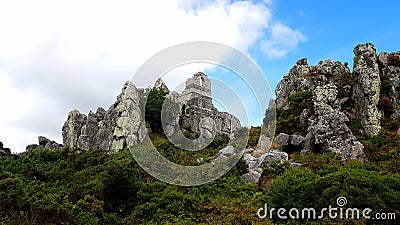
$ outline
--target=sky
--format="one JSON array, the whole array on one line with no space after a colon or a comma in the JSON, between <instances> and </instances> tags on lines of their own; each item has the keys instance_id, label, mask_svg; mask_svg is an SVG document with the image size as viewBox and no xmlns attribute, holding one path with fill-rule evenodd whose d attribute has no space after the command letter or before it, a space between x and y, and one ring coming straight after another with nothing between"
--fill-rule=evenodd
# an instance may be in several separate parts
<instances>
[{"instance_id":1,"label":"sky","mask_svg":"<svg viewBox=\"0 0 400 225\"><path fill-rule=\"evenodd\" d=\"M77 109L86 114L100 106L107 109L115 100L126 80L130 80L140 66L153 55L171 46L192 41L209 41L225 44L241 51L253 60L264 74L273 92L277 84L298 59L306 57L311 65L317 64L320 60L331 59L352 64L354 47L360 43L372 42L378 51L394 52L400 50L400 21L397 15L400 4L396 1L370 1L366 0L342 1L295 0L239 1L218 0L214 1L182 0L116 1L41 1L6 1L0 0L0 141L14 152L22 152L28 144L37 143L37 137L41 135L62 143L61 128L70 110ZM203 69L211 76L229 84L234 83L237 77L213 65L195 65L179 68L164 78L170 89L181 87L186 78ZM253 103L246 92L232 85L233 90L246 102ZM250 114L249 125L256 125L263 119L259 116Z\"/></svg>"}]
</instances>

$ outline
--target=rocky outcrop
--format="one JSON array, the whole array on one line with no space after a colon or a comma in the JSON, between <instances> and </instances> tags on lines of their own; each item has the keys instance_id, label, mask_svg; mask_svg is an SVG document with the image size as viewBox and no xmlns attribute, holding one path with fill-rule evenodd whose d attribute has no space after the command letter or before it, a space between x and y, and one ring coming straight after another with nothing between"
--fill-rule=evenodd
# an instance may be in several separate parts
<instances>
[{"instance_id":1,"label":"rocky outcrop","mask_svg":"<svg viewBox=\"0 0 400 225\"><path fill-rule=\"evenodd\" d=\"M256 149L249 148L245 150L242 158L244 160L248 170L249 171L240 177L247 182L258 183L264 170L263 168L273 169L277 165L283 164L289 160L289 154L279 149L271 149L272 144L272 140L268 137L261 135L258 142Z\"/></svg>"},{"instance_id":2,"label":"rocky outcrop","mask_svg":"<svg viewBox=\"0 0 400 225\"><path fill-rule=\"evenodd\" d=\"M8 148L4 148L3 144L4 143L0 142L0 156L10 156L11 154L11 150Z\"/></svg>"},{"instance_id":3,"label":"rocky outcrop","mask_svg":"<svg viewBox=\"0 0 400 225\"><path fill-rule=\"evenodd\" d=\"M354 49L354 63L353 72L350 71L346 63L335 62L331 60L320 61L317 66L309 66L306 59L300 59L278 85L276 89L276 103L277 111L286 116L290 115L298 120L300 133L305 135L303 142L302 153L306 153L315 150L322 152L332 152L340 154L343 159L353 159L364 160L363 145L358 141L347 125L351 119L355 123L361 123L363 130L357 132L370 136L377 135L381 129L381 117L394 118L400 116L400 52L392 53L380 53L378 58L374 46L370 43L357 45ZM297 99L291 97L300 92L312 92L312 108L297 109L292 106ZM276 138L285 144L289 138L289 135L281 135ZM295 111L296 115L290 112Z\"/></svg>"},{"instance_id":4,"label":"rocky outcrop","mask_svg":"<svg viewBox=\"0 0 400 225\"><path fill-rule=\"evenodd\" d=\"M226 112L220 112L213 106L211 95L211 83L207 76L203 73L199 72L187 80L185 89L178 98L181 111L180 119L182 124L190 125L192 133L203 134L208 138L222 135L231 135L235 130L241 126L240 121L234 116Z\"/></svg>"},{"instance_id":5,"label":"rocky outcrop","mask_svg":"<svg viewBox=\"0 0 400 225\"><path fill-rule=\"evenodd\" d=\"M385 110L385 117L390 117L388 116L396 117L400 116L400 51L391 54L384 52L380 53L378 58L381 68L381 93L385 98L386 94L388 98L387 105L389 110Z\"/></svg>"},{"instance_id":6,"label":"rocky outcrop","mask_svg":"<svg viewBox=\"0 0 400 225\"><path fill-rule=\"evenodd\" d=\"M97 109L96 113L90 112L87 116L76 110L71 111L62 129L63 142L65 146L74 146L84 150L91 148L100 148L111 151L117 151L141 142L144 138L145 134L145 128L142 124L142 120L139 102L139 96L137 88L129 81L125 83L122 89L122 93L118 96L116 101L107 111L100 107Z\"/></svg>"},{"instance_id":7,"label":"rocky outcrop","mask_svg":"<svg viewBox=\"0 0 400 225\"><path fill-rule=\"evenodd\" d=\"M308 65L306 57L297 61L288 74L284 75L284 77L278 84L276 88L276 105L277 109L287 110L291 107L289 105L290 103L289 98L294 94L301 91L313 90L319 86L325 85L331 83L341 88L340 96L339 94L340 101L343 105L350 97L351 93L351 88L350 71L346 63L344 64L330 60L321 61L315 66Z\"/></svg>"},{"instance_id":8,"label":"rocky outcrop","mask_svg":"<svg viewBox=\"0 0 400 225\"><path fill-rule=\"evenodd\" d=\"M40 144L32 144L27 146L26 148L26 152L31 152L37 149L42 149L57 150L61 149L63 146L63 145L49 139L45 137L41 136L38 137L38 143Z\"/></svg>"},{"instance_id":9,"label":"rocky outcrop","mask_svg":"<svg viewBox=\"0 0 400 225\"><path fill-rule=\"evenodd\" d=\"M91 112L87 115L83 114L76 110L71 111L62 129L63 142L65 146L74 146L84 150L92 148L100 148L112 151L117 151L139 143L145 138L146 131L140 106L140 94L144 94L143 90L138 90L129 80L124 86L116 101L107 111L100 107L95 113ZM210 139L223 134L230 135L240 126L240 122L237 118L230 114L225 112L220 112L214 107L211 97L211 83L204 73L196 73L193 77L188 79L185 91L181 94L174 92L170 92L164 82L159 78L152 89L164 90L167 94L166 102L168 101L166 112L162 115L163 119L164 132L168 137L173 135L179 130L179 120L184 124L188 125L195 133L201 134L202 138Z\"/></svg>"},{"instance_id":10,"label":"rocky outcrop","mask_svg":"<svg viewBox=\"0 0 400 225\"><path fill-rule=\"evenodd\" d=\"M352 113L352 102L353 86L350 71L346 63L344 64L330 60L321 61L315 66L309 66L306 59L302 59L297 62L290 71L278 85L276 90L277 100L277 110L285 110L290 112L292 110L290 99L295 93L308 91L312 93L312 110L308 108L300 109L298 117L299 128L307 131L305 137L295 134L279 134L274 140L282 150L287 151L296 150L300 149L304 153L310 152L318 148L318 151L336 153L341 155L343 159L354 159L363 160L363 146L356 138L346 124L349 120L346 114Z\"/></svg>"},{"instance_id":11,"label":"rocky outcrop","mask_svg":"<svg viewBox=\"0 0 400 225\"><path fill-rule=\"evenodd\" d=\"M289 157L287 153L277 149L273 149L268 151L261 155L257 156L254 151L247 151L243 156L243 158L249 171L240 177L247 182L258 183L264 170L263 171L263 166L274 170L274 166L282 164L288 161Z\"/></svg>"},{"instance_id":12,"label":"rocky outcrop","mask_svg":"<svg viewBox=\"0 0 400 225\"><path fill-rule=\"evenodd\" d=\"M380 93L380 77L378 61L375 48L370 42L366 44L361 44L356 46L354 50L355 58L354 56L353 83L354 83L352 96L357 116L360 120L366 134L373 136L378 134L381 128L380 124L381 114L380 110L378 109L378 105Z\"/></svg>"}]
</instances>

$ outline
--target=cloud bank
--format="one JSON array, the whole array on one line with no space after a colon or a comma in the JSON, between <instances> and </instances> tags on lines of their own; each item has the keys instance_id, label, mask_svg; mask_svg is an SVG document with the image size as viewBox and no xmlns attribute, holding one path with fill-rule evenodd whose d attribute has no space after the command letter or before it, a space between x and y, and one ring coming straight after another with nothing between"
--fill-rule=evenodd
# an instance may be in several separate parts
<instances>
[{"instance_id":1,"label":"cloud bank","mask_svg":"<svg viewBox=\"0 0 400 225\"><path fill-rule=\"evenodd\" d=\"M265 55L267 61L282 58L306 39L300 32L282 24L276 23L268 4L258 3L250 1L132 1L35 1L1 1L0 6L0 25L2 32L0 36L0 104L2 108L0 112L0 140L14 151L22 152L27 144L36 142L37 136L44 135L61 143L61 127L69 111L75 108L85 113L100 106L106 108L113 102L123 83L131 78L138 67L154 54L173 45L190 41L211 41L225 44L246 52L251 47L259 48ZM193 74L185 74L181 73L167 79L167 84L175 86Z\"/></svg>"}]
</instances>

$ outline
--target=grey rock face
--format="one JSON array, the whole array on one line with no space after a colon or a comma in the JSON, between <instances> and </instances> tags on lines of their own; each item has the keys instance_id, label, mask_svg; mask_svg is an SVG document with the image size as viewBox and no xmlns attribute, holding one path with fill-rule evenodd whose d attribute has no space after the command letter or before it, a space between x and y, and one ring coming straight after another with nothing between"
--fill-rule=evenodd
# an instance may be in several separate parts
<instances>
[{"instance_id":1,"label":"grey rock face","mask_svg":"<svg viewBox=\"0 0 400 225\"><path fill-rule=\"evenodd\" d=\"M260 167L262 163L266 163L269 166L275 164L281 164L285 162L286 161L288 161L289 157L287 153L276 149L273 149L266 154L260 157L260 158L258 162Z\"/></svg>"},{"instance_id":2,"label":"grey rock face","mask_svg":"<svg viewBox=\"0 0 400 225\"><path fill-rule=\"evenodd\" d=\"M277 135L275 139L275 142L280 146L286 146L290 143L289 142L290 135L283 133L281 133Z\"/></svg>"},{"instance_id":3,"label":"grey rock face","mask_svg":"<svg viewBox=\"0 0 400 225\"><path fill-rule=\"evenodd\" d=\"M38 137L38 143L40 144L32 144L27 146L26 149L27 152L33 151L40 148L44 149L55 150L59 150L64 146L60 144L45 137L41 136Z\"/></svg>"},{"instance_id":4,"label":"grey rock face","mask_svg":"<svg viewBox=\"0 0 400 225\"><path fill-rule=\"evenodd\" d=\"M356 159L362 161L365 156L363 152L363 145L359 142L345 123L348 119L345 114L339 111L328 113L325 115L318 116L318 119L313 123L311 127L315 136L315 144L322 145L323 151L328 152L332 152L341 155L342 159Z\"/></svg>"},{"instance_id":5,"label":"grey rock face","mask_svg":"<svg viewBox=\"0 0 400 225\"><path fill-rule=\"evenodd\" d=\"M142 141L144 138L144 131L145 131L142 127L142 120L140 107L139 102L140 101L137 89L131 82L127 82L124 86L121 94L117 97L117 101L113 105L112 109L114 109L116 114L116 125L113 134L112 150L120 150L127 147L135 145Z\"/></svg>"},{"instance_id":6,"label":"grey rock face","mask_svg":"<svg viewBox=\"0 0 400 225\"><path fill-rule=\"evenodd\" d=\"M233 146L226 146L226 147L220 150L218 155L217 156L221 155L226 157L230 157L231 155L235 154L235 150Z\"/></svg>"},{"instance_id":7,"label":"grey rock face","mask_svg":"<svg viewBox=\"0 0 400 225\"><path fill-rule=\"evenodd\" d=\"M378 57L381 65L381 69L382 73L381 76L389 81L390 86L389 88L387 84L383 83L381 84L386 86L384 88L388 88L387 92L388 92L391 102L393 105L393 109L394 111L392 117L396 117L400 116L400 51L391 54L384 52L380 53ZM380 82L385 82L384 80ZM384 115L387 116L389 115Z\"/></svg>"},{"instance_id":8,"label":"grey rock face","mask_svg":"<svg viewBox=\"0 0 400 225\"><path fill-rule=\"evenodd\" d=\"M308 125L308 119L309 119L311 115L311 111L308 109L303 109L302 113L300 115L300 123L303 128L306 128Z\"/></svg>"},{"instance_id":9,"label":"grey rock face","mask_svg":"<svg viewBox=\"0 0 400 225\"><path fill-rule=\"evenodd\" d=\"M272 142L271 138L269 137L263 136L265 135L260 135L260 137L258 141L257 148L257 150L266 151L268 151L270 149Z\"/></svg>"},{"instance_id":10,"label":"grey rock face","mask_svg":"<svg viewBox=\"0 0 400 225\"><path fill-rule=\"evenodd\" d=\"M260 178L261 178L262 172L261 172L258 170L251 170L251 171L241 176L242 179L248 182L253 183L258 183Z\"/></svg>"},{"instance_id":11,"label":"grey rock face","mask_svg":"<svg viewBox=\"0 0 400 225\"><path fill-rule=\"evenodd\" d=\"M200 122L199 124L201 137L205 138L206 139L213 139L216 132L215 124L213 119L209 117L204 117L206 118L201 118Z\"/></svg>"},{"instance_id":12,"label":"grey rock face","mask_svg":"<svg viewBox=\"0 0 400 225\"><path fill-rule=\"evenodd\" d=\"M62 129L63 139L64 146L74 146L84 150L96 147L111 151L117 151L139 143L145 138L146 132L140 108L140 91L129 81L122 87L122 93L118 96L116 101L107 111L100 107L95 113L90 112L87 116L76 110L71 111ZM230 114L225 112L219 112L213 105L211 97L211 82L204 73L196 73L194 77L187 79L185 91L181 94L174 92L170 93L164 82L159 78L153 88L164 90L167 94L167 98L173 108L177 105L183 106L181 115L183 123L191 126L193 131L201 134L203 139L211 139L218 135L224 134L229 135L233 133L236 129L240 127L240 122L237 118ZM177 131L179 124L179 118L176 113L170 117L164 125L164 131L166 135L171 136Z\"/></svg>"},{"instance_id":13,"label":"grey rock face","mask_svg":"<svg viewBox=\"0 0 400 225\"><path fill-rule=\"evenodd\" d=\"M226 112L220 112L213 106L211 95L211 83L207 76L203 73L199 72L187 80L185 89L178 98L179 103L182 109L181 115L182 123L185 124L190 125L193 132L200 134L203 132L207 137L222 135L222 134L230 136L235 130L241 126L240 121L234 116ZM210 124L210 120L207 120L204 127L202 120L205 118L212 118L214 125Z\"/></svg>"},{"instance_id":14,"label":"grey rock face","mask_svg":"<svg viewBox=\"0 0 400 225\"><path fill-rule=\"evenodd\" d=\"M306 59L302 59L297 62L278 84L276 88L276 105L277 109L289 110L289 100L290 96L299 91L313 91L316 87L325 85L330 83L334 84L341 89L341 97L350 97L351 91L350 70L347 66L339 62L335 62L331 60L320 61L316 66L309 66ZM347 89L342 87L347 86ZM348 90L349 86L350 90Z\"/></svg>"},{"instance_id":15,"label":"grey rock face","mask_svg":"<svg viewBox=\"0 0 400 225\"><path fill-rule=\"evenodd\" d=\"M340 154L343 159L351 159L355 158L360 160L364 157L362 144L357 140L345 123L348 119L344 113L352 114L351 104L359 104L358 110L364 112L368 111L370 116L366 117L376 122L369 124L364 120L364 129L370 129L372 124L379 124L377 118L381 116L377 113L377 100L379 100L379 82L375 83L377 75L379 79L379 70L376 58L372 59L375 53L373 47L369 46L356 48L355 53L365 55L363 59L355 66L356 71L355 80L352 81L352 75L346 63L344 64L330 60L321 61L315 66L308 66L306 59L299 60L290 71L278 85L276 89L276 94L277 98L276 103L278 110L290 110L290 98L294 93L306 91L313 91L313 112L305 108L299 116L299 127L306 128L308 132L306 137L280 134L275 138L275 142L279 145L281 150L290 150L294 146L302 147L301 153L303 154L314 150L316 145L321 146L323 152L334 152ZM354 95L362 90L363 92L363 97L358 97L353 103ZM373 96L374 102L361 100L361 98L368 96ZM370 80L374 86L372 90L366 90ZM373 65L372 72L368 68L364 68L367 63ZM366 78L367 74L373 72L372 77ZM356 85L356 82L364 82L364 85Z\"/></svg>"},{"instance_id":16,"label":"grey rock face","mask_svg":"<svg viewBox=\"0 0 400 225\"><path fill-rule=\"evenodd\" d=\"M380 91L380 84L379 67L375 47L370 43L358 45L354 48L355 59L354 57L353 80L354 83L352 96L357 112L357 116L361 121L365 132L369 135L377 135L381 128L380 123L381 113L377 106L379 101Z\"/></svg>"},{"instance_id":17,"label":"grey rock face","mask_svg":"<svg viewBox=\"0 0 400 225\"><path fill-rule=\"evenodd\" d=\"M78 140L81 133L82 126L83 126L87 116L81 113L77 110L72 110L74 111L69 112L67 121L65 122L63 127L62 130L63 144L66 146L78 146Z\"/></svg>"},{"instance_id":18,"label":"grey rock face","mask_svg":"<svg viewBox=\"0 0 400 225\"><path fill-rule=\"evenodd\" d=\"M305 139L303 136L294 134L293 135L289 135L284 133L281 133L275 137L275 142L278 146L279 144L279 149L284 150L291 147L302 147L303 143L304 143Z\"/></svg>"},{"instance_id":19,"label":"grey rock face","mask_svg":"<svg viewBox=\"0 0 400 225\"><path fill-rule=\"evenodd\" d=\"M96 147L111 151L117 151L141 142L144 138L146 131L142 124L142 120L140 108L138 91L134 85L129 81L125 83L122 89L122 93L118 96L116 102L106 111L101 107L97 109L96 113L89 112L88 116L85 115L76 110L71 111L68 116L68 118L63 127L63 142L65 146L74 146L84 150Z\"/></svg>"},{"instance_id":20,"label":"grey rock face","mask_svg":"<svg viewBox=\"0 0 400 225\"><path fill-rule=\"evenodd\" d=\"M315 89L314 94L314 106L315 114L318 116L335 111L335 110L339 110L340 107L337 100L337 96L338 92L336 86L333 84L326 84L328 85L319 86Z\"/></svg>"},{"instance_id":21,"label":"grey rock face","mask_svg":"<svg viewBox=\"0 0 400 225\"><path fill-rule=\"evenodd\" d=\"M279 109L289 109L289 102L288 100L291 95L301 90L307 89L305 87L304 77L308 75L311 71L312 67L307 64L307 59L304 58L300 60L291 68L290 72L283 77L283 79L278 84L276 88L276 107Z\"/></svg>"},{"instance_id":22,"label":"grey rock face","mask_svg":"<svg viewBox=\"0 0 400 225\"><path fill-rule=\"evenodd\" d=\"M11 150L8 148L4 148L3 144L4 143L0 142L0 156L10 156L11 154Z\"/></svg>"},{"instance_id":23,"label":"grey rock face","mask_svg":"<svg viewBox=\"0 0 400 225\"><path fill-rule=\"evenodd\" d=\"M245 162L248 168L249 172L241 176L242 179L248 182L254 183L258 183L261 176L263 172L263 170L261 167L263 164L268 167L272 168L275 164L276 165L282 164L288 161L289 157L287 153L276 149L273 149L258 157L255 157L250 154L244 154L243 159Z\"/></svg>"}]
</instances>

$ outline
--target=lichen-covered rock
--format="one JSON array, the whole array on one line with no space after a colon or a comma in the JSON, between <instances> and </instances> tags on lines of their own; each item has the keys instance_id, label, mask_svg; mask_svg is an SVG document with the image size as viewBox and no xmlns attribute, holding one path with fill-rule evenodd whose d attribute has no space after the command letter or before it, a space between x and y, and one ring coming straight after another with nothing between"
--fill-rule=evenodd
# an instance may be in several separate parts
<instances>
[{"instance_id":1,"label":"lichen-covered rock","mask_svg":"<svg viewBox=\"0 0 400 225\"><path fill-rule=\"evenodd\" d=\"M317 120L312 123L311 128L314 134L315 144L322 146L322 151L335 153L341 155L342 159L354 159L358 160L363 161L365 156L363 152L363 145L358 141L349 128L345 123L349 120L344 113L339 111L333 111L335 112L328 113L324 115L318 116Z\"/></svg>"},{"instance_id":2,"label":"lichen-covered rock","mask_svg":"<svg viewBox=\"0 0 400 225\"><path fill-rule=\"evenodd\" d=\"M400 116L400 51L391 54L384 52L380 53L378 58L380 63L382 72L381 77L384 80L381 80L381 86L384 90L384 94L388 94L390 98L390 107L392 107L390 111L391 115L385 115L385 117L391 116L396 117Z\"/></svg>"},{"instance_id":3,"label":"lichen-covered rock","mask_svg":"<svg viewBox=\"0 0 400 225\"><path fill-rule=\"evenodd\" d=\"M261 168L258 170L252 170L245 174L240 177L247 182L253 183L257 184L258 183L260 178L261 178L262 173Z\"/></svg>"},{"instance_id":4,"label":"lichen-covered rock","mask_svg":"<svg viewBox=\"0 0 400 225\"><path fill-rule=\"evenodd\" d=\"M299 145L303 154L314 150L318 146L318 151L339 153L345 159L356 159L363 160L363 146L355 137L345 123L348 119L347 115L353 119L360 118L367 134L373 135L380 131L380 115L378 108L380 86L379 79L379 69L375 51L371 44L357 46L355 50L356 57L353 76L350 71L347 64L328 60L321 61L315 66L308 65L306 59L300 59L278 85L276 89L278 116L283 115L278 122L280 126L280 132L285 132L285 125L289 124L288 132L296 133L292 119L298 119L298 130L300 134L307 133L306 137L300 136L294 138L290 135L280 134L275 138L275 142L281 150L289 151ZM313 96L311 100L312 107L306 102L296 103L301 93L311 92ZM292 105L301 106L306 108L292 108Z\"/></svg>"},{"instance_id":5,"label":"lichen-covered rock","mask_svg":"<svg viewBox=\"0 0 400 225\"><path fill-rule=\"evenodd\" d=\"M128 147L135 145L142 141L144 137L143 121L142 119L138 92L136 87L132 83L128 81L124 86L121 94L117 98L117 100L112 107L116 113L116 124L113 135L112 150L121 150Z\"/></svg>"},{"instance_id":6,"label":"lichen-covered rock","mask_svg":"<svg viewBox=\"0 0 400 225\"><path fill-rule=\"evenodd\" d=\"M204 117L206 118L201 118L199 126L200 130L200 134L202 138L207 139L213 139L216 133L216 131L215 124L213 119L209 117Z\"/></svg>"},{"instance_id":7,"label":"lichen-covered rock","mask_svg":"<svg viewBox=\"0 0 400 225\"><path fill-rule=\"evenodd\" d=\"M357 112L357 116L360 120L366 134L374 136L378 134L381 128L380 124L381 114L380 110L378 109L378 105L380 93L380 80L379 67L375 47L370 43L362 44L356 46L354 50L355 57L354 57L353 80L353 89L352 98Z\"/></svg>"},{"instance_id":8,"label":"lichen-covered rock","mask_svg":"<svg viewBox=\"0 0 400 225\"><path fill-rule=\"evenodd\" d=\"M146 130L143 125L139 102L139 97L137 88L129 81L125 83L122 89L122 93L118 96L116 102L106 111L101 107L97 109L96 113L89 112L88 116L85 115L76 110L71 111L68 116L68 118L63 127L63 142L65 146L74 146L87 151L90 148L100 148L111 151L118 151L141 142L144 138Z\"/></svg>"},{"instance_id":9,"label":"lichen-covered rock","mask_svg":"<svg viewBox=\"0 0 400 225\"><path fill-rule=\"evenodd\" d=\"M255 157L250 154L244 154L243 159L247 165L248 171L247 173L241 176L242 179L248 182L254 183L258 183L261 176L263 172L262 166L264 166L273 169L274 166L282 164L288 161L289 157L287 153L276 149L273 149L260 156L256 157Z\"/></svg>"},{"instance_id":10,"label":"lichen-covered rock","mask_svg":"<svg viewBox=\"0 0 400 225\"><path fill-rule=\"evenodd\" d=\"M303 144L305 139L303 136L294 134L293 135L289 135L284 133L279 133L275 138L275 144L277 144L278 145L280 150L289 150L292 148L301 148Z\"/></svg>"},{"instance_id":11,"label":"lichen-covered rock","mask_svg":"<svg viewBox=\"0 0 400 225\"><path fill-rule=\"evenodd\" d=\"M339 110L340 105L339 107L337 96L338 92L336 86L333 84L329 84L325 85L316 87L315 91L314 92L314 106L315 114L318 116L335 111L335 110Z\"/></svg>"},{"instance_id":12,"label":"lichen-covered rock","mask_svg":"<svg viewBox=\"0 0 400 225\"><path fill-rule=\"evenodd\" d=\"M37 149L44 149L55 150L59 150L64 146L60 144L45 137L41 136L38 137L38 143L40 144L33 144L29 145L26 147L26 151L29 152L33 151Z\"/></svg>"},{"instance_id":13,"label":"lichen-covered rock","mask_svg":"<svg viewBox=\"0 0 400 225\"><path fill-rule=\"evenodd\" d=\"M183 124L190 125L192 132L199 134L203 131L208 137L214 136L227 135L231 135L235 130L241 126L240 122L236 117L229 113L225 112L220 112L213 106L211 95L211 83L207 76L203 73L199 72L187 80L185 90L179 95L178 100L181 109L181 120ZM209 125L207 129L200 123L205 118L211 118L215 122L213 126Z\"/></svg>"},{"instance_id":14,"label":"lichen-covered rock","mask_svg":"<svg viewBox=\"0 0 400 225\"><path fill-rule=\"evenodd\" d=\"M4 143L0 142L0 156L10 156L11 154L11 150L8 148L4 148L3 144Z\"/></svg>"},{"instance_id":15,"label":"lichen-covered rock","mask_svg":"<svg viewBox=\"0 0 400 225\"><path fill-rule=\"evenodd\" d=\"M74 146L78 147L78 140L81 133L82 128L86 120L86 115L85 115L81 113L77 110L71 110L73 111L69 112L67 121L65 122L63 127L62 130L63 144L66 146L74 147Z\"/></svg>"},{"instance_id":16,"label":"lichen-covered rock","mask_svg":"<svg viewBox=\"0 0 400 225\"><path fill-rule=\"evenodd\" d=\"M288 100L291 95L299 91L307 89L304 81L305 81L304 77L308 75L312 71L312 67L308 65L306 57L296 63L291 69L289 73L285 75L281 81L278 84L276 88L276 107L279 109L285 109L285 110L289 109L289 102Z\"/></svg>"}]
</instances>

